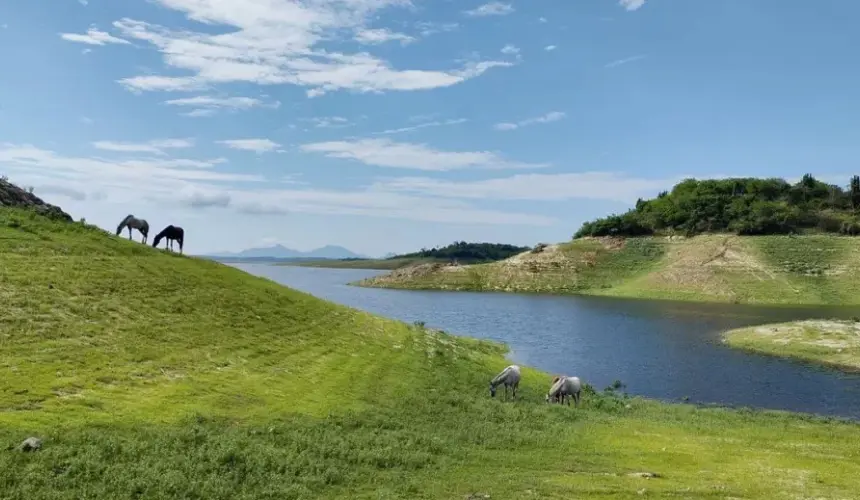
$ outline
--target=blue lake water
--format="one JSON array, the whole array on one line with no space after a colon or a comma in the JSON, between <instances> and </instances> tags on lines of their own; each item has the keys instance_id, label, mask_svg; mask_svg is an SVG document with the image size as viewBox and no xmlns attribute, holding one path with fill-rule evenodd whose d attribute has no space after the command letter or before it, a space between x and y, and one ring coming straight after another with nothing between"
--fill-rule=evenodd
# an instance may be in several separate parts
<instances>
[{"instance_id":1,"label":"blue lake water","mask_svg":"<svg viewBox=\"0 0 860 500\"><path fill-rule=\"evenodd\" d=\"M688 398L689 402L786 410L860 419L860 375L843 373L798 362L729 349L720 342L720 332L737 327L807 318L860 317L860 308L789 308L631 300L607 298L487 293L385 290L356 287L346 284L382 272L373 270L307 268L261 264L232 264L239 269L340 304L408 322L419 321L454 334L502 341L511 348L511 360L547 371L576 375L599 390L620 379L629 393L673 402Z\"/></svg>"}]
</instances>

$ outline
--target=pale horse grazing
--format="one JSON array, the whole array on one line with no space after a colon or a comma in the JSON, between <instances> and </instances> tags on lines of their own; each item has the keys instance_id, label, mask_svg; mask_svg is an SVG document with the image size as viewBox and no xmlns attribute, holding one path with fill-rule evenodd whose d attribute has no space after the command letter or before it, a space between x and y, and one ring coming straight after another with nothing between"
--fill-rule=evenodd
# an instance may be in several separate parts
<instances>
[{"instance_id":1,"label":"pale horse grazing","mask_svg":"<svg viewBox=\"0 0 860 500\"><path fill-rule=\"evenodd\" d=\"M578 407L581 397L581 380L577 377L569 377L565 376L554 379L552 386L546 396L546 401L548 404L552 398L563 404L566 395L568 398L568 405L570 405L570 397L573 397L576 406Z\"/></svg>"},{"instance_id":2,"label":"pale horse grazing","mask_svg":"<svg viewBox=\"0 0 860 500\"><path fill-rule=\"evenodd\" d=\"M489 385L491 397L495 397L497 385L504 384L505 389L505 400L508 400L508 388L512 388L512 397L515 399L518 386L521 377L520 368L516 365L512 365L507 367L495 377L491 380Z\"/></svg>"},{"instance_id":3,"label":"pale horse grazing","mask_svg":"<svg viewBox=\"0 0 860 500\"><path fill-rule=\"evenodd\" d=\"M142 243L146 243L148 237L149 225L147 221L143 219L138 219L129 213L122 221L117 228L116 233L117 237L120 234L123 228L128 228L129 236L130 241L132 238L132 229L136 229L143 235Z\"/></svg>"}]
</instances>

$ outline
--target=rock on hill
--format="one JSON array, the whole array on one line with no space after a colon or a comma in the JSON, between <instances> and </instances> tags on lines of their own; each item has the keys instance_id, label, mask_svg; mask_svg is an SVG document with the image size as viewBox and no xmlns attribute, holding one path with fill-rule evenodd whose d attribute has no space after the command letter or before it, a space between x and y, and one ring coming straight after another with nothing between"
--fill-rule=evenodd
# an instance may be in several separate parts
<instances>
[{"instance_id":1,"label":"rock on hill","mask_svg":"<svg viewBox=\"0 0 860 500\"><path fill-rule=\"evenodd\" d=\"M47 203L36 195L9 182L4 178L0 178L0 207L18 207L30 209L51 218L65 220L70 222L73 221L72 217L57 206Z\"/></svg>"}]
</instances>

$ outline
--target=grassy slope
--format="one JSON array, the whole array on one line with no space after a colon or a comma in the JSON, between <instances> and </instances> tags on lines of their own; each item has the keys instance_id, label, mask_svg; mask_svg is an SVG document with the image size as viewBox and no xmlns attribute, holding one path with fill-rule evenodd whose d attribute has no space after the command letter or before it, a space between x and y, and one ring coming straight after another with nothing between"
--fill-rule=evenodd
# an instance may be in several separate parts
<instances>
[{"instance_id":1,"label":"grassy slope","mask_svg":"<svg viewBox=\"0 0 860 500\"><path fill-rule=\"evenodd\" d=\"M832 236L806 236L791 238L782 236L742 237L730 235L705 235L687 239L639 238L625 240L583 239L560 245L545 255L524 254L509 260L485 265L441 268L430 271L412 272L408 269L364 281L360 285L399 288L423 288L589 294L644 298L749 303L802 304L860 304L860 245L855 238Z\"/></svg>"},{"instance_id":2,"label":"grassy slope","mask_svg":"<svg viewBox=\"0 0 860 500\"><path fill-rule=\"evenodd\" d=\"M11 447L32 434L46 438L42 451L26 454L0 446L0 497L18 499L153 498L255 499L268 498L456 498L479 491L495 498L567 498L590 494L610 498L636 498L642 489L654 496L780 498L799 495L849 498L860 488L860 426L794 416L675 406L590 394L581 409L543 405L542 396L548 385L548 375L525 369L520 401L511 405L487 398L487 379L506 364L500 346L430 332L325 302L217 263L165 253L78 225L59 225L0 209L0 442ZM626 476L637 471L656 471L664 477L649 480Z\"/></svg>"},{"instance_id":3,"label":"grassy slope","mask_svg":"<svg viewBox=\"0 0 860 500\"><path fill-rule=\"evenodd\" d=\"M783 357L790 357L810 362L834 367L851 372L860 372L860 323L849 321L833 321L809 320L780 324L766 325L729 331L725 335L725 342L732 347Z\"/></svg>"}]
</instances>

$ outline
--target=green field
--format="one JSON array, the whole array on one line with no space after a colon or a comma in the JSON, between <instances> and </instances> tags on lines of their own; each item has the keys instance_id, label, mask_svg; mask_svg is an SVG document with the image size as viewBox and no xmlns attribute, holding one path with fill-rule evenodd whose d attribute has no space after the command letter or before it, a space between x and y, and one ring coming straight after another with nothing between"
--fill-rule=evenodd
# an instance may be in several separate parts
<instances>
[{"instance_id":1,"label":"green field","mask_svg":"<svg viewBox=\"0 0 860 500\"><path fill-rule=\"evenodd\" d=\"M802 321L745 328L726 332L724 339L727 344L733 347L776 356L794 358L812 363L834 367L848 372L860 372L860 323L853 321L808 320Z\"/></svg>"},{"instance_id":2,"label":"green field","mask_svg":"<svg viewBox=\"0 0 860 500\"><path fill-rule=\"evenodd\" d=\"M0 438L0 499L138 499L463 498L480 492L494 499L599 497L604 498L851 498L860 488L860 425L780 413L702 409L588 391L580 409L543 404L550 376L525 367L520 401L508 403L488 398L487 381L507 363L502 345L451 336L328 303L216 262L170 254L80 224L53 223L24 212L0 209ZM26 454L14 448L29 435L44 439L42 450ZM659 474L649 479L636 475L645 472Z\"/></svg>"},{"instance_id":3,"label":"green field","mask_svg":"<svg viewBox=\"0 0 860 500\"><path fill-rule=\"evenodd\" d=\"M420 266L402 269L357 283L363 286L396 288L586 294L638 298L765 304L860 305L860 240L852 237L828 235L770 236L701 235L689 238L644 237L640 238L584 238L553 246L541 253L526 253L500 262L470 266Z\"/></svg>"}]
</instances>

